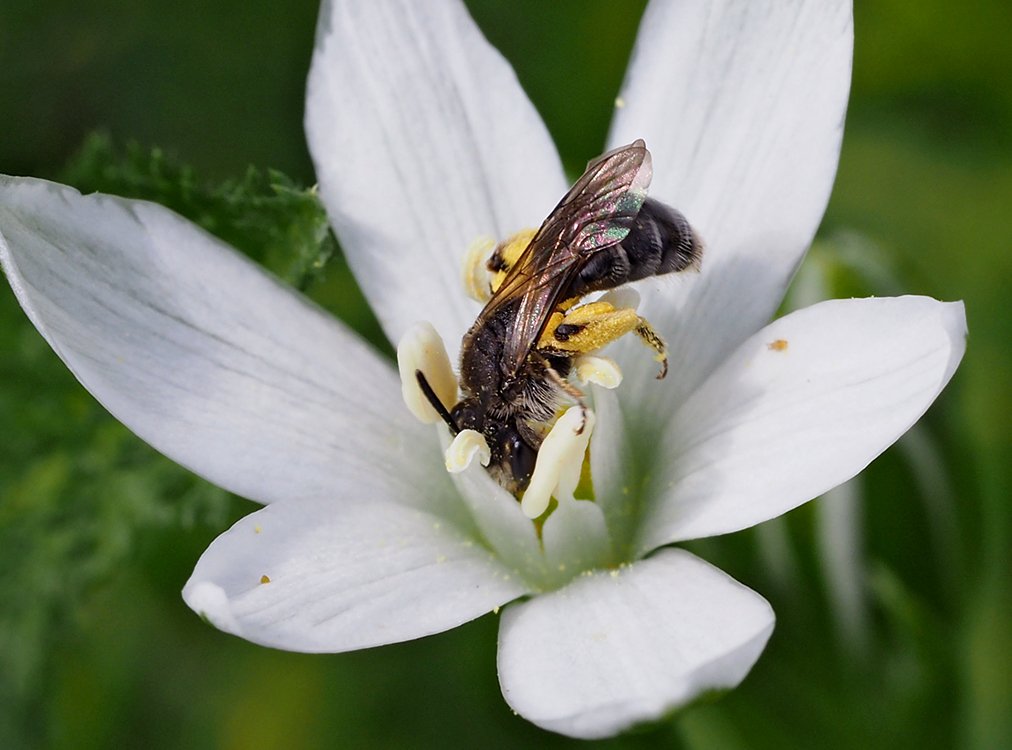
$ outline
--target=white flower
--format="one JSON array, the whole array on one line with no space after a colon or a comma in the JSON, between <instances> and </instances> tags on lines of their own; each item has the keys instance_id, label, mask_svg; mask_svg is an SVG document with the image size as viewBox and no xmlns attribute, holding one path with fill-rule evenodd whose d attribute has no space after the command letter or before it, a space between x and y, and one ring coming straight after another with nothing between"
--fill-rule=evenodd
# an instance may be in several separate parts
<instances>
[{"instance_id":1,"label":"white flower","mask_svg":"<svg viewBox=\"0 0 1012 750\"><path fill-rule=\"evenodd\" d=\"M829 195L839 151L851 65L852 12L848 1L653 0L647 10L608 141L609 147L644 137L654 156L653 196L684 211L708 243L701 275L641 283L642 313L668 338L672 371L662 383L636 343L612 347L626 380L616 391L594 390L595 430L590 452L596 502L563 502L538 535L517 504L476 466L450 480L441 454L445 428L420 425L404 406L395 369L335 321L217 240L163 208L27 179L0 180L0 259L24 311L76 376L112 413L158 450L223 488L268 505L220 536L203 555L183 593L188 604L220 628L259 643L297 651L337 652L439 633L502 606L498 666L504 696L518 713L542 727L578 737L602 737L662 715L705 691L735 686L755 662L773 628L773 612L761 597L672 543L742 529L785 512L854 476L917 420L950 378L964 351L963 306L916 297L830 301L767 324L818 225ZM351 265L392 342L425 318L454 346L478 312L460 285L460 258L473 241L538 225L567 187L548 133L503 58L485 41L458 0L331 0L323 9L309 84L306 125L323 197Z\"/></svg>"}]
</instances>

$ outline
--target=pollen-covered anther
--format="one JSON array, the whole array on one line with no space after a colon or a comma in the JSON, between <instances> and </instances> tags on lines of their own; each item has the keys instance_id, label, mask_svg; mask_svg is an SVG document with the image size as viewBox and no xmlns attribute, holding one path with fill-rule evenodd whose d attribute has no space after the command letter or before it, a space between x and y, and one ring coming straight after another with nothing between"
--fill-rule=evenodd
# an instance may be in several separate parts
<instances>
[{"instance_id":1,"label":"pollen-covered anther","mask_svg":"<svg viewBox=\"0 0 1012 750\"><path fill-rule=\"evenodd\" d=\"M623 376L618 364L611 358L592 355L582 355L574 360L574 369L577 380L583 384L593 384L609 389L617 388L621 384Z\"/></svg>"},{"instance_id":2,"label":"pollen-covered anther","mask_svg":"<svg viewBox=\"0 0 1012 750\"><path fill-rule=\"evenodd\" d=\"M545 438L540 448L531 480L521 502L521 509L528 518L537 518L546 510L553 495L561 499L572 499L580 478L586 452L596 419L594 412L578 406L569 409L560 417Z\"/></svg>"},{"instance_id":3,"label":"pollen-covered anther","mask_svg":"<svg viewBox=\"0 0 1012 750\"><path fill-rule=\"evenodd\" d=\"M482 466L488 466L490 459L490 450L484 435L474 430L466 429L457 434L446 450L445 455L445 463L447 471L451 473L459 473L465 470L476 457Z\"/></svg>"},{"instance_id":4,"label":"pollen-covered anther","mask_svg":"<svg viewBox=\"0 0 1012 750\"><path fill-rule=\"evenodd\" d=\"M469 297L479 302L484 303L488 301L491 295L491 277L485 263L497 244L490 236L480 236L470 244L465 254L462 269L462 280L465 291Z\"/></svg>"},{"instance_id":5,"label":"pollen-covered anther","mask_svg":"<svg viewBox=\"0 0 1012 750\"><path fill-rule=\"evenodd\" d=\"M442 339L431 324L425 321L414 324L404 335L397 345L397 357L403 400L414 416L424 423L433 423L441 421L441 417L433 407L420 385L417 373L422 373L435 395L448 411L457 402L457 383Z\"/></svg>"}]
</instances>

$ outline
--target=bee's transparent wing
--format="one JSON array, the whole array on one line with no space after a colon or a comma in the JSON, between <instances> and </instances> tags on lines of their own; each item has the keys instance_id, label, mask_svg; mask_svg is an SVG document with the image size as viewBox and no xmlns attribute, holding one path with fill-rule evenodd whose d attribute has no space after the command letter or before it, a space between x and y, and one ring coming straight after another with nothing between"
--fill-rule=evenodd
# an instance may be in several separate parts
<instances>
[{"instance_id":1,"label":"bee's transparent wing","mask_svg":"<svg viewBox=\"0 0 1012 750\"><path fill-rule=\"evenodd\" d=\"M596 252L619 243L626 237L643 204L652 174L650 155L642 139L631 144L613 150L590 162L586 170L545 221L479 316L478 323L488 320L505 305L515 303L518 307L506 336L503 367L506 374L516 374L543 331L552 312L564 296L587 259Z\"/></svg>"}]
</instances>

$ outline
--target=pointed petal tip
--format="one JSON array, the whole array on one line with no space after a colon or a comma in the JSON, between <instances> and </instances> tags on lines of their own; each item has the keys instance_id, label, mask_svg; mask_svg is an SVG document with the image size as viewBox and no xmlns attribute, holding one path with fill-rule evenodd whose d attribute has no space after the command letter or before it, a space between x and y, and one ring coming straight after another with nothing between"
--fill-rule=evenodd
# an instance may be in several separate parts
<instances>
[{"instance_id":1,"label":"pointed petal tip","mask_svg":"<svg viewBox=\"0 0 1012 750\"><path fill-rule=\"evenodd\" d=\"M415 454L404 452L402 474L382 470L390 465L390 446L407 442L415 426L391 396L395 383L389 363L332 317L205 230L161 205L102 194L83 195L71 187L32 178L0 178L0 256L7 279L31 322L87 390L134 433L171 459L227 490L263 503L332 491L357 479L359 488L407 476ZM338 441L320 437L347 434L350 429L376 439L358 441L354 458Z\"/></svg>"},{"instance_id":2,"label":"pointed petal tip","mask_svg":"<svg viewBox=\"0 0 1012 750\"><path fill-rule=\"evenodd\" d=\"M470 531L443 517L384 501L337 503L330 497L273 504L242 519L212 542L198 562L182 594L188 606L218 629L257 644L299 653L338 653L414 639L451 629L478 617L526 593L526 584L506 567Z\"/></svg>"},{"instance_id":3,"label":"pointed petal tip","mask_svg":"<svg viewBox=\"0 0 1012 750\"><path fill-rule=\"evenodd\" d=\"M641 527L640 551L645 552L668 543L738 531L778 516L855 476L918 421L950 381L966 350L966 324L964 304L911 295L895 298L829 300L779 318L743 344L681 407L670 427L672 453L665 465L670 476L666 487Z\"/></svg>"},{"instance_id":4,"label":"pointed petal tip","mask_svg":"<svg viewBox=\"0 0 1012 750\"><path fill-rule=\"evenodd\" d=\"M950 340L950 356L947 366L942 374L939 391L946 385L954 374L964 356L969 335L965 306L962 300L950 302L938 302L941 324L948 335Z\"/></svg>"},{"instance_id":5,"label":"pointed petal tip","mask_svg":"<svg viewBox=\"0 0 1012 750\"><path fill-rule=\"evenodd\" d=\"M195 581L191 578L187 583L182 592L182 596L186 604L203 619L221 631L241 636L241 628L233 613L229 599L223 588L209 581Z\"/></svg>"}]
</instances>

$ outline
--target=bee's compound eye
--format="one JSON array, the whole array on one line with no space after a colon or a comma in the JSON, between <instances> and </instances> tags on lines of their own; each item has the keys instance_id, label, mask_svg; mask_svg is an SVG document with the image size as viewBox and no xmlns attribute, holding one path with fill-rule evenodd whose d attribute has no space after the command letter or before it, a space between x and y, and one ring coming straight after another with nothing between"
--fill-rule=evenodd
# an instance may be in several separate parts
<instances>
[{"instance_id":1,"label":"bee's compound eye","mask_svg":"<svg viewBox=\"0 0 1012 750\"><path fill-rule=\"evenodd\" d=\"M520 489L526 488L533 473L537 457L537 450L524 441L517 431L511 429L504 437L504 457L508 461L510 470Z\"/></svg>"},{"instance_id":2,"label":"bee's compound eye","mask_svg":"<svg viewBox=\"0 0 1012 750\"><path fill-rule=\"evenodd\" d=\"M456 405L450 412L451 418L454 422L458 430L472 429L481 432L482 420L480 419L478 411L469 400L465 400Z\"/></svg>"}]
</instances>

